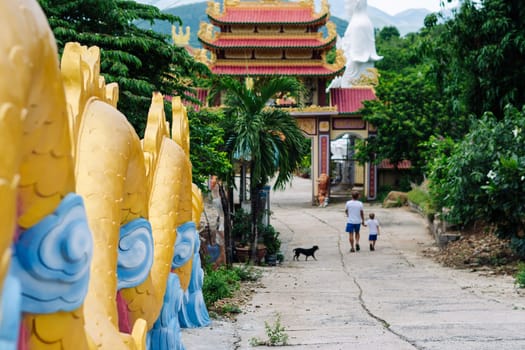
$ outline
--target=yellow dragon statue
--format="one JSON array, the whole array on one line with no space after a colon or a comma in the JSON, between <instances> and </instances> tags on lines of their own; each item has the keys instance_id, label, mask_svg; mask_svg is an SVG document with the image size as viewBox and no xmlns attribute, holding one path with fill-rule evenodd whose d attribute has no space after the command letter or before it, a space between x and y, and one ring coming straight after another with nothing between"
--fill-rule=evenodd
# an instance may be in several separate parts
<instances>
[{"instance_id":1,"label":"yellow dragon statue","mask_svg":"<svg viewBox=\"0 0 525 350\"><path fill-rule=\"evenodd\" d=\"M85 318L83 304L89 280L89 267L93 247L82 199L75 194L74 160L72 156L67 109L55 41L42 11L34 1L22 0L16 2L0 1L0 19L2 26L0 45L0 141L2 150L0 158L0 192L2 196L0 211L3 221L0 248L0 285L3 281L2 305L6 306L0 312L0 341L2 349L15 349L66 348L87 349L90 343L84 329ZM21 323L16 324L21 311L23 315Z\"/></svg>"},{"instance_id":2,"label":"yellow dragon statue","mask_svg":"<svg viewBox=\"0 0 525 350\"><path fill-rule=\"evenodd\" d=\"M191 183L191 164L189 160L189 133L185 109L178 98L174 98L172 140L164 114L162 94L154 95L149 114L145 138L141 141L125 117L116 109L118 85L106 85L100 74L100 56L98 48L87 48L77 44L66 44L59 71L56 45L44 15L33 0L21 0L16 2L0 2L0 18L3 24L0 64L0 184L0 217L3 223L0 241L0 349L136 349L157 348L155 326L171 329L170 349L183 347L177 335L178 324L160 325L160 314L171 307L172 319L180 312L187 326L200 326L209 323L202 299L202 270L200 266L197 227L202 209L202 195Z\"/></svg>"}]
</instances>

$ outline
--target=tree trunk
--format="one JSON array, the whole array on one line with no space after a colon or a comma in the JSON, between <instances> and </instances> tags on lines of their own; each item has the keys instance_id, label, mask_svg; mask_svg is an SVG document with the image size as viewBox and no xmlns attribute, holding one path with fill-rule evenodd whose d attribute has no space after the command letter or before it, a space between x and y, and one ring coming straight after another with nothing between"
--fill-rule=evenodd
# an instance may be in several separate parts
<instances>
[{"instance_id":1,"label":"tree trunk","mask_svg":"<svg viewBox=\"0 0 525 350\"><path fill-rule=\"evenodd\" d=\"M251 187L250 191L251 191L250 197L251 201L252 219L251 229L252 233L251 252L251 257L249 261L256 262L257 251L258 233L258 224L257 226L259 214L260 192L262 188L262 185L258 184Z\"/></svg>"},{"instance_id":2,"label":"tree trunk","mask_svg":"<svg viewBox=\"0 0 525 350\"><path fill-rule=\"evenodd\" d=\"M224 239L226 260L226 264L229 269L232 266L233 260L233 242L231 236L231 216L230 205L222 184L219 184L219 192L222 206L224 214Z\"/></svg>"}]
</instances>

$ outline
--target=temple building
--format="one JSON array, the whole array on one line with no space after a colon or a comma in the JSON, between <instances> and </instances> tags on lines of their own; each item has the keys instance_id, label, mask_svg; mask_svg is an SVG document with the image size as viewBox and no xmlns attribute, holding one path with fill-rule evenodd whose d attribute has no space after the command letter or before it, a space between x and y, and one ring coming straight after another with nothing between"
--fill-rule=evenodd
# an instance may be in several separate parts
<instances>
[{"instance_id":1,"label":"temple building","mask_svg":"<svg viewBox=\"0 0 525 350\"><path fill-rule=\"evenodd\" d=\"M214 74L238 77L242 79L266 76L293 76L302 81L307 90L300 102L303 107L298 108L293 101L275 100L275 107L286 107L296 119L300 128L311 141L312 157L311 177L312 181L312 203L322 205L319 200L319 180L322 174L328 175L332 184L329 196L335 195L348 196L351 189L359 189L368 199L376 196L376 171L374 167L360 165L352 159L356 140L366 138L373 128L367 125L356 112L361 108L363 100L376 99L370 78L365 77L359 86L350 88L332 87L327 89L332 81L343 75L347 62L342 51L338 49L332 63L327 62L327 54L336 46L337 36L335 25L330 20L330 11L327 0L322 0L320 10L316 11L313 0L286 1L282 0L261 0L255 1L225 0L221 10L221 4L210 0L207 11L209 23L201 23L198 37L204 49L195 53L195 58L206 63Z\"/></svg>"}]
</instances>

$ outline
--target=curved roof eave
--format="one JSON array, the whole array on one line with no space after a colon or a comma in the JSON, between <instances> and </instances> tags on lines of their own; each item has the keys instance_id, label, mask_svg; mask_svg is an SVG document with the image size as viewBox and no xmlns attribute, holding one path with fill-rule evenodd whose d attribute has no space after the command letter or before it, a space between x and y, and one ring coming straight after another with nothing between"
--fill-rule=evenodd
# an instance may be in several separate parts
<instances>
[{"instance_id":1,"label":"curved roof eave","mask_svg":"<svg viewBox=\"0 0 525 350\"><path fill-rule=\"evenodd\" d=\"M241 49L248 48L252 49L269 48L297 49L329 49L334 45L336 41L335 37L329 41L316 46L312 45L312 46L303 45L295 46L283 46L261 45L251 45L245 46L247 45L231 46L223 46L217 45L211 42L206 41L198 37L198 40L208 49Z\"/></svg>"},{"instance_id":2,"label":"curved roof eave","mask_svg":"<svg viewBox=\"0 0 525 350\"><path fill-rule=\"evenodd\" d=\"M328 18L328 13L326 13L321 16L317 18L315 18L310 21L288 22L277 22L279 21L271 22L244 21L235 22L231 21L223 21L208 14L208 18L210 19L210 22L214 22L219 25L238 24L238 25L243 24L258 25L262 24L267 25L282 25L286 24L301 25L310 25L318 23L320 25L327 22L326 21Z\"/></svg>"}]
</instances>

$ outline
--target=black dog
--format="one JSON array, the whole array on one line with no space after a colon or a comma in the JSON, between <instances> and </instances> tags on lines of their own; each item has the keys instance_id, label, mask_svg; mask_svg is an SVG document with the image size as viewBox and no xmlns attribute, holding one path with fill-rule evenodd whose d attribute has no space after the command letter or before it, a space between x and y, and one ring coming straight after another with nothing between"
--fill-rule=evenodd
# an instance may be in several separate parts
<instances>
[{"instance_id":1,"label":"black dog","mask_svg":"<svg viewBox=\"0 0 525 350\"><path fill-rule=\"evenodd\" d=\"M313 260L317 260L314 254L319 248L317 245L315 245L311 248L297 248L293 249L295 255L293 258L293 260L298 260L300 254L304 254L305 256L305 260L307 260L309 256L311 256L315 259Z\"/></svg>"}]
</instances>

